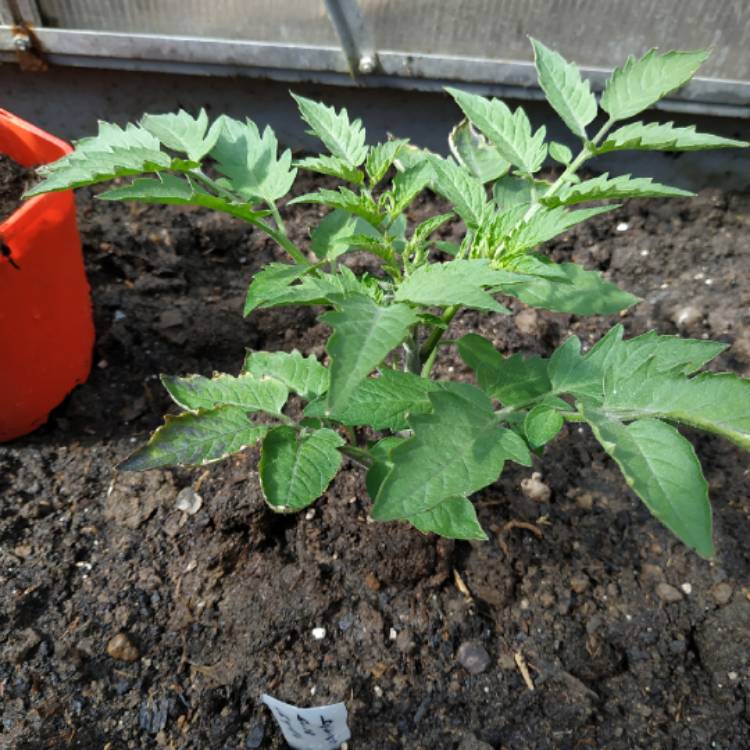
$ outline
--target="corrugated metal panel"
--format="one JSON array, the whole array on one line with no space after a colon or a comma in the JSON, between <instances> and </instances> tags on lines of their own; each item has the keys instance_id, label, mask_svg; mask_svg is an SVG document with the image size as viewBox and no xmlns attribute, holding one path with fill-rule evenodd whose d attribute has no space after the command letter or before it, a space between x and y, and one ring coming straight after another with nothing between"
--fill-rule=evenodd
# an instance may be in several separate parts
<instances>
[{"instance_id":1,"label":"corrugated metal panel","mask_svg":"<svg viewBox=\"0 0 750 750\"><path fill-rule=\"evenodd\" d=\"M338 39L329 19L322 0L38 0L44 26L69 29L125 32L267 42L299 43L328 46L338 46Z\"/></svg>"},{"instance_id":2,"label":"corrugated metal panel","mask_svg":"<svg viewBox=\"0 0 750 750\"><path fill-rule=\"evenodd\" d=\"M524 61L532 59L527 35L532 35L580 64L590 67L611 67L620 63L630 54L640 54L652 47L690 49L709 46L714 52L701 71L702 76L744 80L750 79L750 2L743 0L546 0L359 0L374 30L377 50Z\"/></svg>"}]
</instances>

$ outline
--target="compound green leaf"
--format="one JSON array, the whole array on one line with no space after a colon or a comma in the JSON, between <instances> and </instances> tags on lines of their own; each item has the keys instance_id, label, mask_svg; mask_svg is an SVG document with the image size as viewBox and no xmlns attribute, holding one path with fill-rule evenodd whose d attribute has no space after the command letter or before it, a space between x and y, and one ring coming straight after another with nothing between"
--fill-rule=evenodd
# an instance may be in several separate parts
<instances>
[{"instance_id":1,"label":"compound green leaf","mask_svg":"<svg viewBox=\"0 0 750 750\"><path fill-rule=\"evenodd\" d=\"M336 304L342 296L350 294L364 294L371 295L377 291L377 282L370 277L366 276L358 278L346 266L341 266L336 274L305 275L298 283L290 284L283 288L278 289L273 295L266 298L259 306L264 308L268 308L291 305L313 305Z\"/></svg>"},{"instance_id":2,"label":"compound green leaf","mask_svg":"<svg viewBox=\"0 0 750 750\"><path fill-rule=\"evenodd\" d=\"M710 149L748 147L747 142L722 137L710 134L696 132L695 126L677 127L671 123L648 123L636 122L625 125L610 133L605 140L596 150L597 155L612 151L627 150L693 151Z\"/></svg>"},{"instance_id":3,"label":"compound green leaf","mask_svg":"<svg viewBox=\"0 0 750 750\"><path fill-rule=\"evenodd\" d=\"M529 205L532 200L533 183L530 181L512 175L508 175L498 180L494 185L492 189L493 197L498 207L502 210L507 210L520 205Z\"/></svg>"},{"instance_id":4,"label":"compound green leaf","mask_svg":"<svg viewBox=\"0 0 750 750\"><path fill-rule=\"evenodd\" d=\"M503 284L497 285L504 293L516 297L529 305L553 311L581 315L608 315L630 307L640 301L638 297L622 290L614 284L603 279L599 272L587 270L574 263L561 263L558 268L566 274L567 280L529 276L523 283Z\"/></svg>"},{"instance_id":5,"label":"compound green leaf","mask_svg":"<svg viewBox=\"0 0 750 750\"><path fill-rule=\"evenodd\" d=\"M564 419L558 410L552 406L543 403L536 406L526 414L523 424L524 432L529 443L534 448L539 448L552 440L563 427Z\"/></svg>"},{"instance_id":6,"label":"compound green leaf","mask_svg":"<svg viewBox=\"0 0 750 750\"><path fill-rule=\"evenodd\" d=\"M223 116L216 121L221 124L220 134L209 155L216 161L216 169L229 180L234 190L252 203L263 201L271 203L286 195L294 182L296 170L291 167L292 158L291 151L287 149L279 157L277 138L269 126L265 128L262 135L254 122L247 120L245 123Z\"/></svg>"},{"instance_id":7,"label":"compound green leaf","mask_svg":"<svg viewBox=\"0 0 750 750\"><path fill-rule=\"evenodd\" d=\"M662 53L652 49L639 59L630 56L624 66L615 69L607 83L600 101L601 108L608 113L613 120L627 119L643 111L690 80L703 62L708 58L709 53L703 50L685 52L673 51Z\"/></svg>"},{"instance_id":8,"label":"compound green leaf","mask_svg":"<svg viewBox=\"0 0 750 750\"><path fill-rule=\"evenodd\" d=\"M467 118L493 143L501 157L527 174L533 174L541 168L547 153L545 140L546 129L542 126L532 135L531 125L525 112L519 106L514 113L499 99L490 99L453 88L446 88L447 92L452 96Z\"/></svg>"},{"instance_id":9,"label":"compound green leaf","mask_svg":"<svg viewBox=\"0 0 750 750\"><path fill-rule=\"evenodd\" d=\"M362 171L351 166L345 161L337 157L326 155L308 157L295 161L294 166L300 168L335 177L345 181L360 185L364 182L364 175Z\"/></svg>"},{"instance_id":10,"label":"compound green leaf","mask_svg":"<svg viewBox=\"0 0 750 750\"><path fill-rule=\"evenodd\" d=\"M568 275L560 263L556 263L546 256L539 253L529 252L512 259L504 266L510 271L517 274L521 277L528 276L538 276L543 278L559 280L559 281L571 283ZM519 283L523 283L524 279L519 279Z\"/></svg>"},{"instance_id":11,"label":"compound green leaf","mask_svg":"<svg viewBox=\"0 0 750 750\"><path fill-rule=\"evenodd\" d=\"M554 238L577 224L587 220L592 217L615 209L617 205L608 205L568 211L562 206L538 211L527 220L519 224L509 235L506 245L508 254L522 253Z\"/></svg>"},{"instance_id":12,"label":"compound green leaf","mask_svg":"<svg viewBox=\"0 0 750 750\"><path fill-rule=\"evenodd\" d=\"M446 213L433 216L418 224L414 229L410 243L415 246L425 243L436 230L444 224L454 218L454 214L450 213Z\"/></svg>"},{"instance_id":13,"label":"compound green leaf","mask_svg":"<svg viewBox=\"0 0 750 750\"><path fill-rule=\"evenodd\" d=\"M475 131L469 121L465 119L455 126L449 135L449 145L452 153L457 162L468 170L475 177L484 183L496 180L506 174L510 168L510 163L502 158L495 147L487 141L484 135Z\"/></svg>"},{"instance_id":14,"label":"compound green leaf","mask_svg":"<svg viewBox=\"0 0 750 750\"><path fill-rule=\"evenodd\" d=\"M567 166L573 160L573 154L570 148L564 144L553 141L552 140L549 144L549 153L550 157L562 164Z\"/></svg>"},{"instance_id":15,"label":"compound green leaf","mask_svg":"<svg viewBox=\"0 0 750 750\"><path fill-rule=\"evenodd\" d=\"M572 132L581 138L586 139L586 126L596 117L597 111L596 99L590 88L590 83L583 79L577 66L568 62L558 53L548 48L533 37L531 40L535 55L535 62L540 84L550 104Z\"/></svg>"},{"instance_id":16,"label":"compound green leaf","mask_svg":"<svg viewBox=\"0 0 750 750\"><path fill-rule=\"evenodd\" d=\"M659 335L654 330L626 341L622 340L622 326L615 326L607 336L617 334L618 343L606 363L613 376L613 384L616 388L619 381L624 381L630 378L638 369L647 364L656 375L671 372L687 375L695 372L727 348L723 343L699 339L689 339L667 335Z\"/></svg>"},{"instance_id":17,"label":"compound green leaf","mask_svg":"<svg viewBox=\"0 0 750 750\"><path fill-rule=\"evenodd\" d=\"M429 510L406 519L422 533L434 533L446 538L468 540L487 540L488 538L478 521L474 505L466 497L453 497L445 500Z\"/></svg>"},{"instance_id":18,"label":"compound green leaf","mask_svg":"<svg viewBox=\"0 0 750 750\"><path fill-rule=\"evenodd\" d=\"M398 288L393 299L397 301L406 301L427 306L434 305L440 306L459 305L477 309L489 310L503 314L510 314L509 310L494 299L484 288L493 286L508 279L505 272L492 269L488 260L455 260L443 263L426 264L416 269Z\"/></svg>"},{"instance_id":19,"label":"compound green leaf","mask_svg":"<svg viewBox=\"0 0 750 750\"><path fill-rule=\"evenodd\" d=\"M383 179L402 149L407 145L408 141L404 139L396 139L384 142L370 148L365 164L367 173L373 185L377 184Z\"/></svg>"},{"instance_id":20,"label":"compound green leaf","mask_svg":"<svg viewBox=\"0 0 750 750\"><path fill-rule=\"evenodd\" d=\"M373 460L373 463L367 473L366 478L366 485L369 496L374 500L382 483L392 468L392 464L390 460L390 455L393 449L404 442L407 438L401 436L391 435L378 441L369 447L369 453Z\"/></svg>"},{"instance_id":21,"label":"compound green leaf","mask_svg":"<svg viewBox=\"0 0 750 750\"><path fill-rule=\"evenodd\" d=\"M688 546L694 549L703 557L711 557L714 553L711 512L708 496L708 487L693 447L674 427L655 419L640 419L627 426L593 410L585 410L585 417L600 444L619 466L628 484L641 499L655 517Z\"/></svg>"},{"instance_id":22,"label":"compound green leaf","mask_svg":"<svg viewBox=\"0 0 750 750\"><path fill-rule=\"evenodd\" d=\"M403 212L414 199L430 182L435 177L429 162L423 161L397 174L392 181L392 188L389 194L392 201L392 205L389 215L394 216Z\"/></svg>"},{"instance_id":23,"label":"compound green leaf","mask_svg":"<svg viewBox=\"0 0 750 750\"><path fill-rule=\"evenodd\" d=\"M244 371L257 378L271 378L282 383L289 389L308 401L321 395L327 391L329 383L329 371L312 355L305 357L296 349L289 352L277 352L251 351L247 353L244 365Z\"/></svg>"},{"instance_id":24,"label":"compound green leaf","mask_svg":"<svg viewBox=\"0 0 750 750\"><path fill-rule=\"evenodd\" d=\"M607 413L626 419L649 416L664 418L718 434L750 451L750 381L729 373L702 373L692 378L687 378L678 372L659 372L657 363L649 361L633 373L630 379L621 378L614 370L615 365L605 381L605 388L603 408Z\"/></svg>"},{"instance_id":25,"label":"compound green leaf","mask_svg":"<svg viewBox=\"0 0 750 750\"><path fill-rule=\"evenodd\" d=\"M606 172L595 178L589 179L573 185L567 185L552 197L543 199L543 203L548 206L553 207L561 205L573 205L581 202L638 197L688 197L695 194L689 191L655 182L650 178L631 178L629 174L609 178Z\"/></svg>"},{"instance_id":26,"label":"compound green leaf","mask_svg":"<svg viewBox=\"0 0 750 750\"><path fill-rule=\"evenodd\" d=\"M379 225L383 218L372 197L365 193L357 194L345 187L340 187L336 190L324 188L314 193L310 193L299 196L289 201L288 205L294 205L300 203L312 203L324 205L360 216L375 227Z\"/></svg>"},{"instance_id":27,"label":"compound green leaf","mask_svg":"<svg viewBox=\"0 0 750 750\"><path fill-rule=\"evenodd\" d=\"M356 388L406 336L410 327L419 321L417 315L408 305L398 303L385 307L378 305L369 297L359 294L344 297L338 305L338 310L324 314L320 320L333 328L333 333L329 339L326 349L332 360L330 368L330 387L327 400L327 410L334 414L344 408Z\"/></svg>"},{"instance_id":28,"label":"compound green leaf","mask_svg":"<svg viewBox=\"0 0 750 750\"><path fill-rule=\"evenodd\" d=\"M236 377L226 374L217 374L212 378L196 375L181 377L162 375L160 380L174 401L183 408L190 411L207 410L222 405L238 406L247 412L261 411L276 415L280 414L288 396L287 387L280 381L269 377L257 378L248 372Z\"/></svg>"},{"instance_id":29,"label":"compound green leaf","mask_svg":"<svg viewBox=\"0 0 750 750\"><path fill-rule=\"evenodd\" d=\"M380 485L372 511L372 517L377 520L409 519L434 508L450 497L465 497L494 482L502 470L505 460L511 459L524 463L530 463L529 451L520 436L499 426L490 399L475 387L461 383L453 383L451 388L428 394L433 406L433 413L414 415L409 421L415 436L394 448L390 454L391 469Z\"/></svg>"},{"instance_id":30,"label":"compound green leaf","mask_svg":"<svg viewBox=\"0 0 750 750\"><path fill-rule=\"evenodd\" d=\"M467 171L449 159L444 159L431 153L427 158L435 177L432 187L436 192L446 198L451 203L468 227L474 228L480 225L487 208L488 202L484 186L481 181L474 177Z\"/></svg>"},{"instance_id":31,"label":"compound green leaf","mask_svg":"<svg viewBox=\"0 0 750 750\"><path fill-rule=\"evenodd\" d=\"M195 162L199 162L211 151L219 136L221 128L221 123L217 121L210 129L208 116L205 110L201 109L197 117L193 117L183 110L173 113L157 115L145 114L139 124L157 138L167 148L186 153L189 159Z\"/></svg>"},{"instance_id":32,"label":"compound green leaf","mask_svg":"<svg viewBox=\"0 0 750 750\"><path fill-rule=\"evenodd\" d=\"M622 344L623 328L619 325L614 327L585 354L581 354L581 343L577 336L572 336L556 349L548 363L547 368L553 392L557 394L568 393L601 403L605 364L614 351Z\"/></svg>"},{"instance_id":33,"label":"compound green leaf","mask_svg":"<svg viewBox=\"0 0 750 750\"><path fill-rule=\"evenodd\" d=\"M164 172L153 178L135 178L132 183L118 187L112 188L97 195L97 199L119 201L138 201L144 203L171 205L196 205L215 210L225 212L252 222L267 216L270 212L266 210L254 211L247 206L233 203L223 198L212 195L202 190L185 177Z\"/></svg>"},{"instance_id":34,"label":"compound green leaf","mask_svg":"<svg viewBox=\"0 0 750 750\"><path fill-rule=\"evenodd\" d=\"M169 155L161 151L158 139L142 127L128 124L124 129L114 124L100 122L97 136L85 138L78 141L73 152L52 163L39 167L37 171L44 180L24 193L24 197L28 198L43 193L70 189L112 180L116 177L137 175L146 172L159 172L170 168L172 160Z\"/></svg>"},{"instance_id":35,"label":"compound green leaf","mask_svg":"<svg viewBox=\"0 0 750 750\"><path fill-rule=\"evenodd\" d=\"M534 356L524 359L519 353L504 358L488 340L477 334L467 334L457 341L460 356L474 372L480 387L490 396L500 401L503 406L521 407L552 391L547 369L547 362L540 357Z\"/></svg>"},{"instance_id":36,"label":"compound green leaf","mask_svg":"<svg viewBox=\"0 0 750 750\"><path fill-rule=\"evenodd\" d=\"M285 294L292 283L309 271L309 267L298 265L293 265L281 263L271 263L255 274L248 290L243 315L248 316L254 309L271 304L278 298Z\"/></svg>"},{"instance_id":37,"label":"compound green leaf","mask_svg":"<svg viewBox=\"0 0 750 750\"><path fill-rule=\"evenodd\" d=\"M358 384L347 401L336 411L326 415L327 407L323 398L309 404L305 409L305 416L319 418L327 416L343 424L353 426L369 426L376 430L387 430L395 432L408 428L407 417L412 414L429 412L432 407L427 394L442 388L439 382L408 373L384 368L378 377L365 379Z\"/></svg>"},{"instance_id":38,"label":"compound green leaf","mask_svg":"<svg viewBox=\"0 0 750 750\"><path fill-rule=\"evenodd\" d=\"M402 148L394 161L394 165L398 171L405 171L427 160L427 156L431 153L428 149L418 147L411 144L407 144Z\"/></svg>"},{"instance_id":39,"label":"compound green leaf","mask_svg":"<svg viewBox=\"0 0 750 750\"><path fill-rule=\"evenodd\" d=\"M259 470L261 484L267 503L278 512L295 512L311 504L324 492L340 468L342 457L338 450L345 442L335 431L325 428L316 430L307 436L288 426L278 426L268 432L263 442Z\"/></svg>"},{"instance_id":40,"label":"compound green leaf","mask_svg":"<svg viewBox=\"0 0 750 750\"><path fill-rule=\"evenodd\" d=\"M250 422L244 409L236 406L220 406L207 411L188 412L175 416L166 415L164 425L155 431L146 445L135 452L119 466L119 470L138 471L176 465L204 465L224 458L256 443L269 429L269 425L255 425Z\"/></svg>"},{"instance_id":41,"label":"compound green leaf","mask_svg":"<svg viewBox=\"0 0 750 750\"><path fill-rule=\"evenodd\" d=\"M219 209L225 205L226 201L211 195L197 188L185 177L165 173L153 178L135 178L132 183L110 189L98 195L99 200L135 200L146 203L185 205L194 204Z\"/></svg>"},{"instance_id":42,"label":"compound green leaf","mask_svg":"<svg viewBox=\"0 0 750 750\"><path fill-rule=\"evenodd\" d=\"M353 239L358 235L368 236L372 239L382 241L381 235L368 222L341 209L336 209L324 217L318 226L312 230L310 247L319 258L330 260L334 259L351 249L357 246Z\"/></svg>"},{"instance_id":43,"label":"compound green leaf","mask_svg":"<svg viewBox=\"0 0 750 750\"><path fill-rule=\"evenodd\" d=\"M554 393L571 393L589 405L593 403L603 414L625 421L646 417L671 420L718 434L750 450L750 381L729 373L702 373L689 377L724 349L724 344L648 333L633 339L623 340L623 326L615 326L584 357L580 353L580 341L573 336L554 352L548 366Z\"/></svg>"},{"instance_id":44,"label":"compound green leaf","mask_svg":"<svg viewBox=\"0 0 750 750\"><path fill-rule=\"evenodd\" d=\"M344 161L351 167L358 167L366 158L368 149L365 143L365 131L359 118L350 122L347 110L342 108L338 113L333 107L293 94L302 117L312 129L313 133L321 140L332 155Z\"/></svg>"}]
</instances>

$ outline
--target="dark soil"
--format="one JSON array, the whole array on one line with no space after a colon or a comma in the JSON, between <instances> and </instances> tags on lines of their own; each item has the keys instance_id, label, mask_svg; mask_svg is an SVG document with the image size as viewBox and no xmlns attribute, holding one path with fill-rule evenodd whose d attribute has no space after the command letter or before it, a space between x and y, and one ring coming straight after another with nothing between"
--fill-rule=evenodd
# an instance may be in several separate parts
<instances>
[{"instance_id":1,"label":"dark soil","mask_svg":"<svg viewBox=\"0 0 750 750\"><path fill-rule=\"evenodd\" d=\"M43 748L283 748L283 741L258 699L262 690L301 706L344 700L350 711L351 749L704 749L739 750L750 746L750 506L746 454L719 439L692 434L709 480L714 504L718 556L708 563L684 548L641 506L587 430L570 425L533 467L551 493L534 501L520 487L532 471L510 464L501 480L476 498L481 521L493 539L477 544L442 542L401 525L368 523L368 503L360 470L348 465L309 513L279 517L263 506L253 451L202 469L116 475L112 467L160 423L168 404L156 374L239 370L244 348L300 349L322 356L326 331L312 309L261 311L243 321L240 308L250 275L278 254L268 239L230 218L201 211L98 203L85 191L78 204L98 333L92 374L35 434L0 448L0 695L2 747L35 750ZM457 333L477 327L503 350L548 353L572 331L591 344L618 318L632 335L651 328L731 343L718 366L750 375L750 197L707 191L694 200L631 202L552 243L551 254L596 268L645 299L632 311L605 321L521 311L508 318L466 313L455 324ZM317 207L287 210L293 238L304 244ZM192 515L177 509L176 496L186 487L199 493L203 505ZM449 355L441 374L468 378L466 368ZM438 209L425 198L412 219ZM317 626L327 630L321 641L311 635Z\"/></svg>"},{"instance_id":2,"label":"dark soil","mask_svg":"<svg viewBox=\"0 0 750 750\"><path fill-rule=\"evenodd\" d=\"M5 155L0 153L0 225L21 205L21 196L33 180L33 170L23 167Z\"/></svg>"}]
</instances>

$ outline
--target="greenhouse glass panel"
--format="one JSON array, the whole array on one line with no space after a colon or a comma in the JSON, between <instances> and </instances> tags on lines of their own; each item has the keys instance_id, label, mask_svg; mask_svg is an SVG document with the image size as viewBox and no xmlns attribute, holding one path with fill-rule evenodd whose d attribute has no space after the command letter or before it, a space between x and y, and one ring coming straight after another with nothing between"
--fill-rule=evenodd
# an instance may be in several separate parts
<instances>
[{"instance_id":1,"label":"greenhouse glass panel","mask_svg":"<svg viewBox=\"0 0 750 750\"><path fill-rule=\"evenodd\" d=\"M706 4L705 0L663 0L659 2L633 3L620 0L453 0L446 2L434 0L359 0L373 31L377 49L420 55L453 56L484 59L531 61L527 35L531 35L583 66L607 68L631 54L640 54L652 47L689 49L708 47L714 52L701 71L701 76L743 80L750 77L750 28L746 2L723 1Z\"/></svg>"},{"instance_id":2,"label":"greenhouse glass panel","mask_svg":"<svg viewBox=\"0 0 750 750\"><path fill-rule=\"evenodd\" d=\"M322 0L190 0L60 0L38 0L43 26L53 28L208 38L328 46L338 46L338 40Z\"/></svg>"}]
</instances>

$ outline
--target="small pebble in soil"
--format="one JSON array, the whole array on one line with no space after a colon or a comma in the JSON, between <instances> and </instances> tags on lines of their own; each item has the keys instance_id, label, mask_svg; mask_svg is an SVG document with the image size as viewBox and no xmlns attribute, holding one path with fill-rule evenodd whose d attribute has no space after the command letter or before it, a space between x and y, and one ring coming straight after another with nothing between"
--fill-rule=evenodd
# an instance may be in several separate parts
<instances>
[{"instance_id":1,"label":"small pebble in soil","mask_svg":"<svg viewBox=\"0 0 750 750\"><path fill-rule=\"evenodd\" d=\"M711 590L711 596L716 604L720 606L726 605L731 600L734 590L732 585L726 582L720 582L713 586Z\"/></svg>"},{"instance_id":2,"label":"small pebble in soil","mask_svg":"<svg viewBox=\"0 0 750 750\"><path fill-rule=\"evenodd\" d=\"M550 592L545 592L540 595L539 601L542 607L547 609L551 607L555 604L556 599L554 594Z\"/></svg>"},{"instance_id":3,"label":"small pebble in soil","mask_svg":"<svg viewBox=\"0 0 750 750\"><path fill-rule=\"evenodd\" d=\"M627 231L629 228L629 224L625 222L619 222L616 227L616 231L621 232Z\"/></svg>"},{"instance_id":4,"label":"small pebble in soil","mask_svg":"<svg viewBox=\"0 0 750 750\"><path fill-rule=\"evenodd\" d=\"M684 582L686 583L681 584L680 589L685 593L683 594L690 595L692 592L692 585L688 582Z\"/></svg>"},{"instance_id":5,"label":"small pebble in soil","mask_svg":"<svg viewBox=\"0 0 750 750\"><path fill-rule=\"evenodd\" d=\"M460 645L456 657L459 663L471 674L479 674L485 671L490 664L491 659L485 648L480 644L475 641L466 641Z\"/></svg>"},{"instance_id":6,"label":"small pebble in soil","mask_svg":"<svg viewBox=\"0 0 750 750\"><path fill-rule=\"evenodd\" d=\"M537 312L531 308L527 308L518 313L515 317L514 322L515 326L519 332L525 335L537 335L539 332L539 316Z\"/></svg>"},{"instance_id":7,"label":"small pebble in soil","mask_svg":"<svg viewBox=\"0 0 750 750\"><path fill-rule=\"evenodd\" d=\"M178 494L176 500L176 508L181 511L189 515L193 515L199 511L202 506L202 497L190 487L184 487Z\"/></svg>"},{"instance_id":8,"label":"small pebble in soil","mask_svg":"<svg viewBox=\"0 0 750 750\"><path fill-rule=\"evenodd\" d=\"M683 599L683 594L676 588L666 583L662 582L657 585L655 590L657 597L666 603L674 603Z\"/></svg>"},{"instance_id":9,"label":"small pebble in soil","mask_svg":"<svg viewBox=\"0 0 750 750\"><path fill-rule=\"evenodd\" d=\"M33 549L31 545L27 544L21 544L14 547L13 552L15 555L23 559L29 557L32 553Z\"/></svg>"},{"instance_id":10,"label":"small pebble in soil","mask_svg":"<svg viewBox=\"0 0 750 750\"><path fill-rule=\"evenodd\" d=\"M265 727L264 723L260 722L254 725L250 731L245 741L245 748L248 750L254 750L260 747L264 739L265 733Z\"/></svg>"},{"instance_id":11,"label":"small pebble in soil","mask_svg":"<svg viewBox=\"0 0 750 750\"><path fill-rule=\"evenodd\" d=\"M531 500L542 503L548 503L551 497L551 490L549 486L542 481L542 476L539 472L534 472L531 477L527 477L521 481L521 490L526 497Z\"/></svg>"},{"instance_id":12,"label":"small pebble in soil","mask_svg":"<svg viewBox=\"0 0 750 750\"><path fill-rule=\"evenodd\" d=\"M478 739L473 733L469 735L465 735L460 744L457 750L492 750L492 746Z\"/></svg>"},{"instance_id":13,"label":"small pebble in soil","mask_svg":"<svg viewBox=\"0 0 750 750\"><path fill-rule=\"evenodd\" d=\"M697 323L702 319L703 315L702 309L695 305L689 304L675 308L671 315L672 320L678 328L688 328Z\"/></svg>"},{"instance_id":14,"label":"small pebble in soil","mask_svg":"<svg viewBox=\"0 0 750 750\"><path fill-rule=\"evenodd\" d=\"M323 627L316 627L311 630L312 635L315 640L323 640L326 636L326 629Z\"/></svg>"},{"instance_id":15,"label":"small pebble in soil","mask_svg":"<svg viewBox=\"0 0 750 750\"><path fill-rule=\"evenodd\" d=\"M584 575L578 575L571 577L569 583L570 587L575 593L580 594L584 592L588 588L589 584L589 579Z\"/></svg>"},{"instance_id":16,"label":"small pebble in soil","mask_svg":"<svg viewBox=\"0 0 750 750\"><path fill-rule=\"evenodd\" d=\"M138 649L125 633L117 633L108 643L106 649L109 656L116 660L128 662L133 662L139 660L140 654Z\"/></svg>"}]
</instances>

